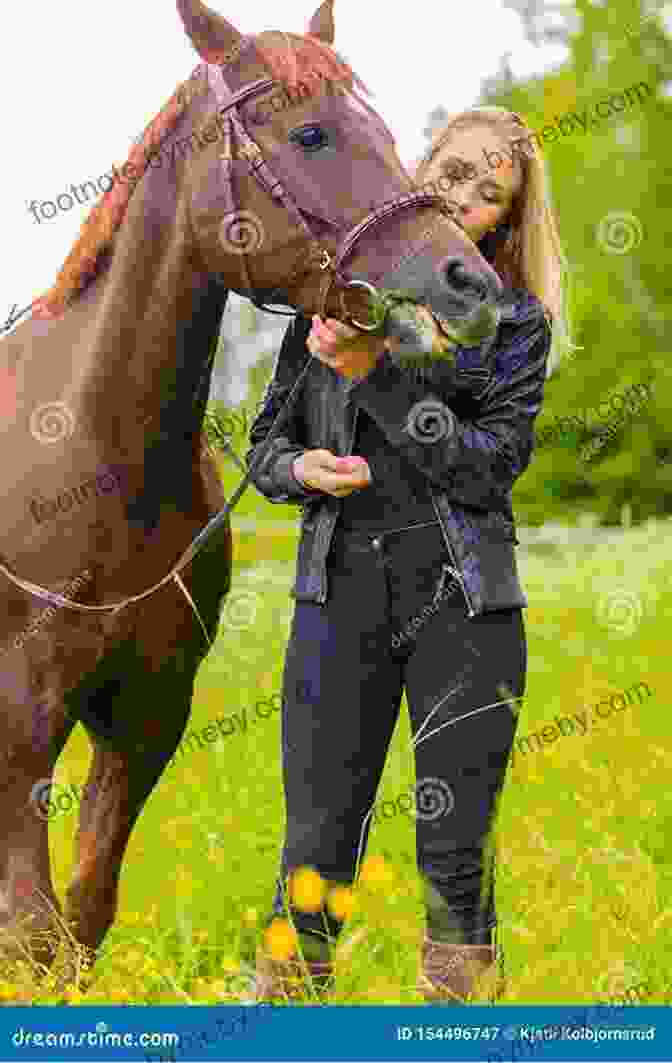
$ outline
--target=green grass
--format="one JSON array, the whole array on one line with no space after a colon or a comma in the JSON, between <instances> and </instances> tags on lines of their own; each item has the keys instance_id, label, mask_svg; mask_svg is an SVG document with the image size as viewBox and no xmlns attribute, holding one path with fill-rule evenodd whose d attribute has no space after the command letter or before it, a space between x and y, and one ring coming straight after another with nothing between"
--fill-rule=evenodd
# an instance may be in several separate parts
<instances>
[{"instance_id":1,"label":"green grass","mask_svg":"<svg viewBox=\"0 0 672 1063\"><path fill-rule=\"evenodd\" d=\"M528 685L517 736L528 734L562 716L591 709L602 697L647 682L653 696L590 726L586 736L559 739L540 751L517 755L507 777L498 826L499 865L497 895L509 984L503 1003L593 1002L621 996L626 987L646 983L645 1004L672 1001L672 820L669 638L672 596L669 560L670 523L653 523L625 532L621 544L578 552L547 550L518 556L531 607L525 613L529 647ZM276 713L206 748L175 760L152 795L131 838L122 874L118 920L104 942L88 1002L213 1003L234 999L246 987L245 964L250 962L271 897L283 834L279 717ZM411 819L399 814L373 826L368 854L383 856L393 875L386 887L360 892L358 909L346 928L336 1003L414 1003L422 915ZM273 561L238 569L216 644L199 674L190 728L200 730L216 717L235 713L278 691L293 602L288 593L294 561ZM409 727L404 706L378 797L394 799L413 782ZM69 876L75 815L60 815L50 826L57 888L61 897ZM78 728L58 766L56 780L84 783L89 753L84 731ZM36 1003L52 998L34 993Z\"/></svg>"}]
</instances>

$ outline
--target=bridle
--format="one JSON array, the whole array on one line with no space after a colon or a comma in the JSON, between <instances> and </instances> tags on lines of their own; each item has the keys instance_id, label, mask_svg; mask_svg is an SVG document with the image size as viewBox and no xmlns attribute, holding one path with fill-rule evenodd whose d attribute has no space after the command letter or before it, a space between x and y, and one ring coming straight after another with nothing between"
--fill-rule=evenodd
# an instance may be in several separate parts
<instances>
[{"instance_id":1,"label":"bridle","mask_svg":"<svg viewBox=\"0 0 672 1063\"><path fill-rule=\"evenodd\" d=\"M230 170L232 159L230 144L232 128L240 142L239 154L245 159L252 173L267 193L282 203L305 233L309 242L309 249L300 266L288 277L287 286L319 270L319 305L323 316L331 287L337 283L343 317L361 331L372 331L379 326L362 324L351 318L344 303L344 293L349 288L363 288L375 297L376 289L366 281L348 278L343 272L344 263L352 254L359 240L384 220L404 210L433 205L450 217L450 211L441 196L420 192L410 192L373 210L347 232L334 252L330 253L315 236L295 202L282 183L271 171L255 141L248 134L237 110L239 105L279 84L274 78L263 78L247 85L234 94L226 87L220 67L208 65L210 84L222 110L230 111L225 138L226 147L221 157L225 168ZM109 612L114 615L126 607L149 597L172 580L184 594L200 623L209 646L211 642L206 628L180 574L201 550L207 541L226 521L264 459L312 363L311 355L272 424L261 450L227 503L196 536L166 576L146 590L111 605L87 605L78 603L16 575L0 562L0 571L19 588L53 605L85 613ZM247 268L246 255L242 254L241 258L250 300L263 311L295 317L297 313L274 310L256 300ZM6 331L31 308L31 304L5 325L0 331Z\"/></svg>"}]
</instances>

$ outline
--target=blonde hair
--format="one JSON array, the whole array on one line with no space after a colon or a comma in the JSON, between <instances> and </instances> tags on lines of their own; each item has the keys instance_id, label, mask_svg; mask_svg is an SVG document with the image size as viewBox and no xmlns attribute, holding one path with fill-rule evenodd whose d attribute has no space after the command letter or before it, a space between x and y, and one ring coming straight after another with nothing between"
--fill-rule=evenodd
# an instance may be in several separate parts
<instances>
[{"instance_id":1,"label":"blonde hair","mask_svg":"<svg viewBox=\"0 0 672 1063\"><path fill-rule=\"evenodd\" d=\"M576 348L571 339L567 295L569 268L561 245L550 197L550 184L544 159L533 139L533 134L518 114L500 107L483 106L453 114L433 136L431 147L417 165L414 178L416 184L426 187L435 183L422 180L437 161L446 142L456 130L479 124L487 124L504 140L510 137L510 157L516 158L521 168L522 178L520 190L514 197L507 221L511 227L511 234L504 244L499 246L494 257L493 266L506 286L524 288L538 297L543 306L546 317L553 329L554 349L559 355L571 356Z\"/></svg>"}]
</instances>

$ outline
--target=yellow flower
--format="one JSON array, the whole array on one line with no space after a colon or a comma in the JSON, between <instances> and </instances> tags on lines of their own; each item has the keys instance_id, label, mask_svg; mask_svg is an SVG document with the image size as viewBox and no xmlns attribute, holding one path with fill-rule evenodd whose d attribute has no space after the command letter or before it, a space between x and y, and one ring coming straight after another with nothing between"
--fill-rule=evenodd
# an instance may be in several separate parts
<instances>
[{"instance_id":1,"label":"yellow flower","mask_svg":"<svg viewBox=\"0 0 672 1063\"><path fill-rule=\"evenodd\" d=\"M304 867L293 873L291 877L290 888L290 895L293 905L300 910L308 912L317 912L322 908L326 891L326 884L318 872L311 868Z\"/></svg>"},{"instance_id":2,"label":"yellow flower","mask_svg":"<svg viewBox=\"0 0 672 1063\"><path fill-rule=\"evenodd\" d=\"M294 954L297 944L297 936L295 931L285 919L275 918L265 932L265 942L267 950L271 957L276 960L287 960Z\"/></svg>"},{"instance_id":3,"label":"yellow flower","mask_svg":"<svg viewBox=\"0 0 672 1063\"><path fill-rule=\"evenodd\" d=\"M224 973L231 974L236 974L240 972L240 962L230 955L223 958L221 964L221 968Z\"/></svg>"},{"instance_id":4,"label":"yellow flower","mask_svg":"<svg viewBox=\"0 0 672 1063\"><path fill-rule=\"evenodd\" d=\"M360 876L362 883L372 889L388 887L391 886L394 880L394 875L392 871L381 856L373 856L366 859L363 864Z\"/></svg>"},{"instance_id":5,"label":"yellow flower","mask_svg":"<svg viewBox=\"0 0 672 1063\"><path fill-rule=\"evenodd\" d=\"M258 918L258 913L257 909L253 908L248 908L244 913L242 918L244 923L249 926L253 926L257 924Z\"/></svg>"},{"instance_id":6,"label":"yellow flower","mask_svg":"<svg viewBox=\"0 0 672 1063\"><path fill-rule=\"evenodd\" d=\"M347 887L334 887L329 893L327 902L329 910L334 917L341 921L345 921L351 917L356 907L356 899L352 890Z\"/></svg>"}]
</instances>

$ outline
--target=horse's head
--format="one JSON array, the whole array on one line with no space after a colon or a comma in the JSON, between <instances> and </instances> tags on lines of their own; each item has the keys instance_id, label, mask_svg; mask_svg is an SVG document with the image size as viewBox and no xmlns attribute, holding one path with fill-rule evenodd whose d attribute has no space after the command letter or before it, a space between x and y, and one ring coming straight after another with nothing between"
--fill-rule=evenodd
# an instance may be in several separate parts
<instances>
[{"instance_id":1,"label":"horse's head","mask_svg":"<svg viewBox=\"0 0 672 1063\"><path fill-rule=\"evenodd\" d=\"M191 225L201 258L209 271L222 275L227 287L261 302L287 304L305 312L370 323L370 289L400 291L432 313L430 348L446 351L449 341L472 345L494 335L501 283L478 249L453 221L440 198L417 192L398 158L393 137L382 120L354 90L356 76L332 49L334 29L330 0L326 0L313 16L307 37L271 32L245 38L224 18L210 11L198 0L176 0L188 35L206 66L199 69L210 85L197 129L204 143L189 156L185 169ZM427 314L418 313L417 354L427 353ZM406 342L414 330L413 315L406 314L399 332Z\"/></svg>"}]
</instances>

